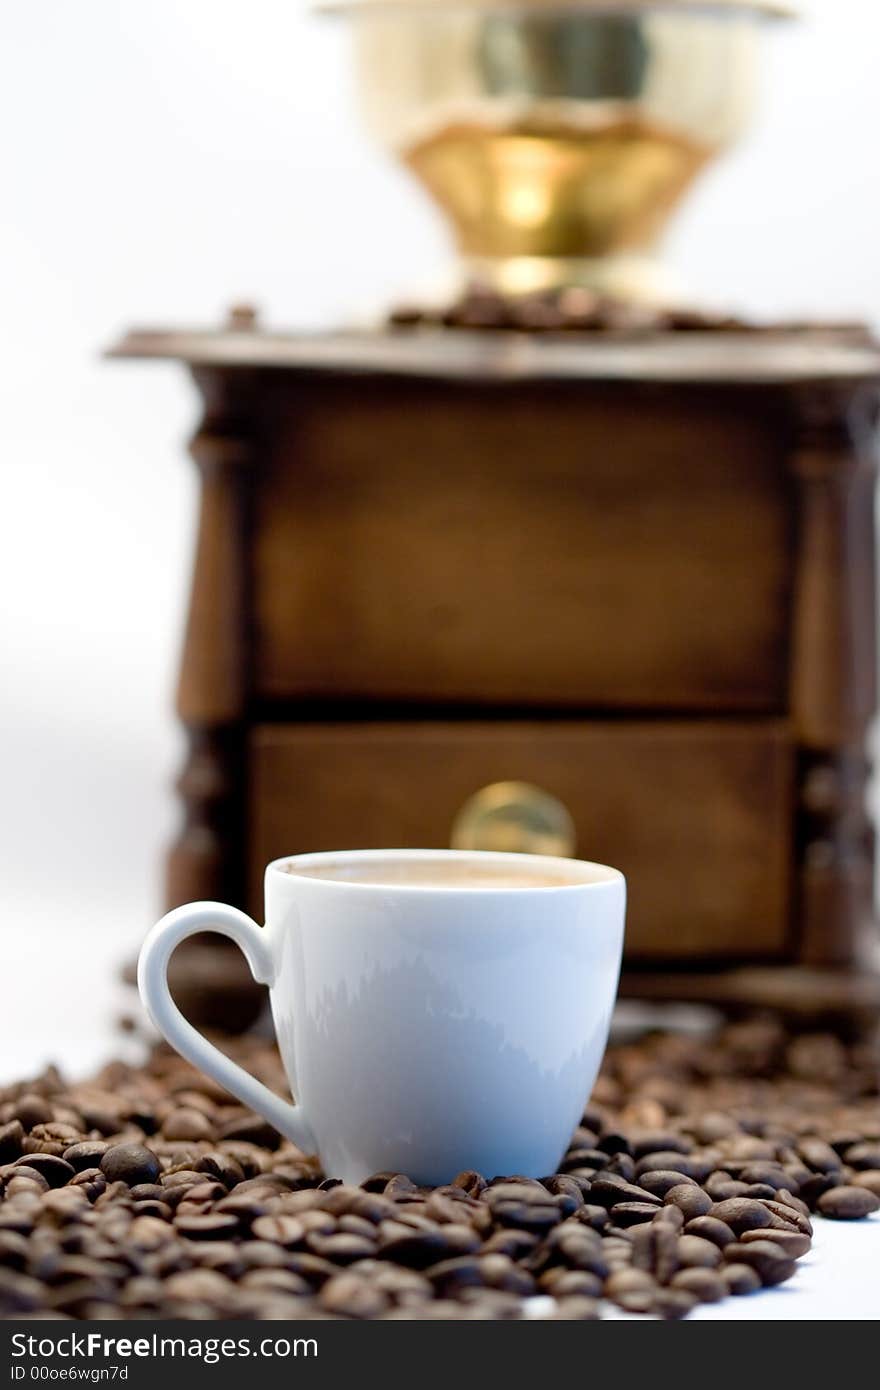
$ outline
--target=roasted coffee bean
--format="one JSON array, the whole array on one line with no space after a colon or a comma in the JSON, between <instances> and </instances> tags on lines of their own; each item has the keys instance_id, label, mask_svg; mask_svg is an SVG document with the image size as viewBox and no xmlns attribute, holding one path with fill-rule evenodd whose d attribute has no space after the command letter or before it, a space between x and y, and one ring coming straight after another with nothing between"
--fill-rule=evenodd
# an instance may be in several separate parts
<instances>
[{"instance_id":1,"label":"roasted coffee bean","mask_svg":"<svg viewBox=\"0 0 880 1390\"><path fill-rule=\"evenodd\" d=\"M704 1267L690 1267L678 1271L672 1278L670 1287L692 1294L701 1302L712 1303L720 1301L727 1294L727 1287L721 1273Z\"/></svg>"},{"instance_id":2,"label":"roasted coffee bean","mask_svg":"<svg viewBox=\"0 0 880 1390\"><path fill-rule=\"evenodd\" d=\"M318 1303L328 1311L338 1316L365 1319L377 1318L391 1306L389 1296L365 1279L351 1273L341 1273L333 1276L324 1283L318 1295Z\"/></svg>"},{"instance_id":3,"label":"roasted coffee bean","mask_svg":"<svg viewBox=\"0 0 880 1390\"><path fill-rule=\"evenodd\" d=\"M422 1270L445 1259L452 1258L463 1252L451 1247L446 1237L449 1227L438 1227L431 1231L410 1231L403 1235L397 1236L379 1245L376 1253L379 1257L407 1267Z\"/></svg>"},{"instance_id":4,"label":"roasted coffee bean","mask_svg":"<svg viewBox=\"0 0 880 1390\"><path fill-rule=\"evenodd\" d=\"M699 1236L686 1234L679 1237L677 1251L679 1263L682 1267L714 1268L721 1264L722 1258L722 1252L714 1243Z\"/></svg>"},{"instance_id":5,"label":"roasted coffee bean","mask_svg":"<svg viewBox=\"0 0 880 1390\"><path fill-rule=\"evenodd\" d=\"M460 1256L436 1263L425 1272L435 1289L444 1297L456 1296L465 1287L482 1287L485 1283L480 1260L472 1256Z\"/></svg>"},{"instance_id":6,"label":"roasted coffee bean","mask_svg":"<svg viewBox=\"0 0 880 1390\"><path fill-rule=\"evenodd\" d=\"M154 1153L139 1144L123 1144L110 1147L102 1156L99 1166L109 1182L124 1182L130 1187L138 1184L153 1183L159 1178L160 1164Z\"/></svg>"},{"instance_id":7,"label":"roasted coffee bean","mask_svg":"<svg viewBox=\"0 0 880 1390\"><path fill-rule=\"evenodd\" d=\"M803 1234L812 1235L812 1225L808 1217L804 1215L799 1211L779 1201L763 1199L762 1203L774 1219L775 1229L795 1229Z\"/></svg>"},{"instance_id":8,"label":"roasted coffee bean","mask_svg":"<svg viewBox=\"0 0 880 1390\"><path fill-rule=\"evenodd\" d=\"M601 1231L609 1225L609 1212L603 1207L586 1203L574 1213L574 1218L583 1224L597 1231Z\"/></svg>"},{"instance_id":9,"label":"roasted coffee bean","mask_svg":"<svg viewBox=\"0 0 880 1390\"><path fill-rule=\"evenodd\" d=\"M747 1185L731 1178L727 1173L719 1170L709 1175L702 1185L704 1189L713 1199L715 1203L740 1197L746 1192Z\"/></svg>"},{"instance_id":10,"label":"roasted coffee bean","mask_svg":"<svg viewBox=\"0 0 880 1390\"><path fill-rule=\"evenodd\" d=\"M253 1222L251 1228L253 1234L258 1240L271 1242L287 1248L294 1248L304 1243L306 1231L303 1223L297 1216L285 1214L259 1216ZM223 1201L223 1215L238 1219L236 1211L229 1211L229 1198Z\"/></svg>"},{"instance_id":11,"label":"roasted coffee bean","mask_svg":"<svg viewBox=\"0 0 880 1390\"><path fill-rule=\"evenodd\" d=\"M231 1189L244 1180L244 1172L240 1164L229 1155L218 1151L212 1151L201 1156L195 1161L194 1169L221 1183L227 1190Z\"/></svg>"},{"instance_id":12,"label":"roasted coffee bean","mask_svg":"<svg viewBox=\"0 0 880 1390\"><path fill-rule=\"evenodd\" d=\"M370 1260L367 1276L373 1285L389 1295L396 1304L409 1304L420 1302L433 1297L433 1290L429 1280L422 1273L383 1262ZM352 1272L361 1272L367 1262L361 1262L352 1268Z\"/></svg>"},{"instance_id":13,"label":"roasted coffee bean","mask_svg":"<svg viewBox=\"0 0 880 1390\"><path fill-rule=\"evenodd\" d=\"M781 1189L786 1189L790 1180L782 1165L766 1163L747 1164L739 1174L740 1180L752 1186L759 1185L769 1187L773 1193Z\"/></svg>"},{"instance_id":14,"label":"roasted coffee bean","mask_svg":"<svg viewBox=\"0 0 880 1390\"><path fill-rule=\"evenodd\" d=\"M815 1173L807 1180L800 1184L799 1193L807 1204L810 1209L816 1209L820 1197L839 1183L839 1174Z\"/></svg>"},{"instance_id":15,"label":"roasted coffee bean","mask_svg":"<svg viewBox=\"0 0 880 1390\"><path fill-rule=\"evenodd\" d=\"M662 1199L670 1190L685 1185L697 1186L693 1180L680 1172L672 1170L657 1170L644 1173L639 1180L639 1186L644 1190Z\"/></svg>"},{"instance_id":16,"label":"roasted coffee bean","mask_svg":"<svg viewBox=\"0 0 880 1390\"><path fill-rule=\"evenodd\" d=\"M819 1138L804 1138L798 1145L798 1152L808 1168L818 1173L835 1174L841 1170L841 1161L839 1157L829 1144Z\"/></svg>"},{"instance_id":17,"label":"roasted coffee bean","mask_svg":"<svg viewBox=\"0 0 880 1390\"><path fill-rule=\"evenodd\" d=\"M200 1267L216 1270L234 1280L240 1279L245 1272L246 1266L239 1247L234 1241L218 1241L187 1244L187 1256L191 1255Z\"/></svg>"},{"instance_id":18,"label":"roasted coffee bean","mask_svg":"<svg viewBox=\"0 0 880 1390\"><path fill-rule=\"evenodd\" d=\"M173 1209L169 1204L159 1201L148 1200L134 1203L133 1211L136 1215L157 1217L163 1220L171 1221L173 1217Z\"/></svg>"},{"instance_id":19,"label":"roasted coffee bean","mask_svg":"<svg viewBox=\"0 0 880 1390\"><path fill-rule=\"evenodd\" d=\"M742 1197L754 1200L772 1199L775 1195L776 1188L766 1184L759 1184L755 1183L746 1185L742 1193Z\"/></svg>"},{"instance_id":20,"label":"roasted coffee bean","mask_svg":"<svg viewBox=\"0 0 880 1390\"><path fill-rule=\"evenodd\" d=\"M483 1242L482 1251L487 1254L498 1253L506 1255L513 1259L518 1260L526 1256L535 1249L540 1239L536 1234L513 1228L505 1228L494 1232Z\"/></svg>"},{"instance_id":21,"label":"roasted coffee bean","mask_svg":"<svg viewBox=\"0 0 880 1390\"><path fill-rule=\"evenodd\" d=\"M603 1241L599 1234L570 1219L550 1233L544 1242L532 1256L530 1263L538 1264L537 1256L542 1255L546 1261L563 1263L569 1267L593 1273L602 1278L608 1273Z\"/></svg>"},{"instance_id":22,"label":"roasted coffee bean","mask_svg":"<svg viewBox=\"0 0 880 1390\"><path fill-rule=\"evenodd\" d=\"M375 1224L395 1216L398 1210L393 1201L381 1195L345 1185L339 1185L322 1197L322 1209L334 1215L350 1214L359 1216ZM296 1199L303 1206L309 1193L298 1193L294 1199L284 1199L292 1203Z\"/></svg>"},{"instance_id":23,"label":"roasted coffee bean","mask_svg":"<svg viewBox=\"0 0 880 1390\"><path fill-rule=\"evenodd\" d=\"M634 1234L632 1245L632 1267L650 1273L662 1284L666 1284L678 1268L679 1263L678 1246L679 1242L675 1230L665 1224L654 1221L648 1226L639 1227Z\"/></svg>"},{"instance_id":24,"label":"roasted coffee bean","mask_svg":"<svg viewBox=\"0 0 880 1390\"><path fill-rule=\"evenodd\" d=\"M631 1151L637 1160L661 1152L689 1154L694 1146L685 1136L669 1131L653 1130L640 1132L631 1144ZM671 1169L677 1169L677 1164L670 1164Z\"/></svg>"},{"instance_id":25,"label":"roasted coffee bean","mask_svg":"<svg viewBox=\"0 0 880 1390\"><path fill-rule=\"evenodd\" d=\"M79 1140L81 1133L81 1128L56 1119L47 1123L38 1125L33 1127L29 1137L31 1141L45 1141L47 1145L60 1145L60 1153L66 1147ZM46 1147L46 1152L58 1152L59 1149Z\"/></svg>"},{"instance_id":26,"label":"roasted coffee bean","mask_svg":"<svg viewBox=\"0 0 880 1390\"><path fill-rule=\"evenodd\" d=\"M207 1180L188 1187L185 1199L188 1203L204 1206L208 1206L226 1197L226 1190L223 1185L213 1180Z\"/></svg>"},{"instance_id":27,"label":"roasted coffee bean","mask_svg":"<svg viewBox=\"0 0 880 1390\"><path fill-rule=\"evenodd\" d=\"M133 1186L129 1190L129 1194L133 1202L152 1201L167 1201L168 1195L167 1189L158 1183L148 1183Z\"/></svg>"},{"instance_id":28,"label":"roasted coffee bean","mask_svg":"<svg viewBox=\"0 0 880 1390\"><path fill-rule=\"evenodd\" d=\"M554 1311L548 1315L547 1320L598 1320L600 1316L600 1307L597 1301L590 1297L572 1296L565 1296L560 1298Z\"/></svg>"},{"instance_id":29,"label":"roasted coffee bean","mask_svg":"<svg viewBox=\"0 0 880 1390\"><path fill-rule=\"evenodd\" d=\"M346 1214L337 1219L337 1231L363 1237L373 1242L376 1234L375 1226L364 1218L350 1214Z\"/></svg>"},{"instance_id":30,"label":"roasted coffee bean","mask_svg":"<svg viewBox=\"0 0 880 1390\"><path fill-rule=\"evenodd\" d=\"M712 1144L729 1137L737 1132L737 1123L731 1116L718 1112L707 1112L697 1118L693 1125L693 1132L699 1143L706 1144Z\"/></svg>"},{"instance_id":31,"label":"roasted coffee bean","mask_svg":"<svg viewBox=\"0 0 880 1390\"><path fill-rule=\"evenodd\" d=\"M745 1295L756 1291L762 1287L761 1278L755 1269L750 1266L740 1263L732 1263L722 1268L719 1272L726 1285L729 1292L733 1295Z\"/></svg>"},{"instance_id":32,"label":"roasted coffee bean","mask_svg":"<svg viewBox=\"0 0 880 1390\"><path fill-rule=\"evenodd\" d=\"M418 1196L418 1187L406 1174L398 1173L390 1178L385 1190L385 1195L396 1200L402 1197L413 1195Z\"/></svg>"},{"instance_id":33,"label":"roasted coffee bean","mask_svg":"<svg viewBox=\"0 0 880 1390\"><path fill-rule=\"evenodd\" d=\"M173 1300L178 1300L184 1303L203 1302L209 1306L225 1307L231 1304L234 1298L235 1286L230 1280L216 1271L203 1269L193 1269L170 1275L165 1284L165 1295Z\"/></svg>"},{"instance_id":34,"label":"roasted coffee bean","mask_svg":"<svg viewBox=\"0 0 880 1390\"><path fill-rule=\"evenodd\" d=\"M24 1129L19 1119L12 1119L9 1123L0 1125L0 1165L8 1164L22 1154L22 1142L24 1138Z\"/></svg>"},{"instance_id":35,"label":"roasted coffee bean","mask_svg":"<svg viewBox=\"0 0 880 1390\"><path fill-rule=\"evenodd\" d=\"M488 1205L493 1217L500 1225L517 1227L536 1232L547 1230L558 1222L560 1215L559 1207L553 1196L538 1184L532 1186L514 1182L507 1182L489 1189L487 1195Z\"/></svg>"},{"instance_id":36,"label":"roasted coffee bean","mask_svg":"<svg viewBox=\"0 0 880 1390\"><path fill-rule=\"evenodd\" d=\"M611 1224L618 1228L628 1228L646 1222L651 1222L657 1211L656 1207L646 1202L633 1202L617 1203L611 1210L610 1215Z\"/></svg>"},{"instance_id":37,"label":"roasted coffee bean","mask_svg":"<svg viewBox=\"0 0 880 1390\"><path fill-rule=\"evenodd\" d=\"M54 1188L63 1186L76 1174L73 1166L62 1158L48 1153L35 1152L24 1155L13 1163L13 1167L20 1171L27 1170L28 1174L35 1172L44 1178L50 1187Z\"/></svg>"},{"instance_id":38,"label":"roasted coffee bean","mask_svg":"<svg viewBox=\"0 0 880 1390\"><path fill-rule=\"evenodd\" d=\"M653 1171L675 1171L693 1179L700 1174L702 1165L694 1158L675 1151L664 1150L643 1155L636 1164L636 1177L639 1178L643 1175Z\"/></svg>"},{"instance_id":39,"label":"roasted coffee bean","mask_svg":"<svg viewBox=\"0 0 880 1390\"><path fill-rule=\"evenodd\" d=\"M574 1270L559 1266L553 1266L542 1273L538 1279L538 1287L541 1293L545 1293L559 1299L570 1296L597 1298L602 1294L603 1280L589 1271Z\"/></svg>"},{"instance_id":40,"label":"roasted coffee bean","mask_svg":"<svg viewBox=\"0 0 880 1390\"><path fill-rule=\"evenodd\" d=\"M686 1234L697 1236L710 1241L721 1249L734 1242L737 1238L732 1229L724 1222L712 1216L706 1215L694 1218L687 1223L684 1229Z\"/></svg>"},{"instance_id":41,"label":"roasted coffee bean","mask_svg":"<svg viewBox=\"0 0 880 1390\"><path fill-rule=\"evenodd\" d=\"M773 1286L785 1281L795 1273L795 1261L789 1257L770 1238L747 1243L739 1242L727 1247L724 1252L725 1262L736 1265L745 1264L755 1270L764 1286Z\"/></svg>"},{"instance_id":42,"label":"roasted coffee bean","mask_svg":"<svg viewBox=\"0 0 880 1390\"><path fill-rule=\"evenodd\" d=\"M345 1266L362 1259L371 1257L375 1252L375 1243L373 1239L366 1239L361 1236L342 1232L326 1235L315 1233L308 1234L305 1245L316 1254L340 1266Z\"/></svg>"},{"instance_id":43,"label":"roasted coffee bean","mask_svg":"<svg viewBox=\"0 0 880 1390\"><path fill-rule=\"evenodd\" d=\"M783 1206L792 1210L809 1220L809 1209L805 1202L798 1196L793 1194L787 1190L780 1190L776 1195L776 1202ZM810 1233L811 1229L806 1232Z\"/></svg>"},{"instance_id":44,"label":"roasted coffee bean","mask_svg":"<svg viewBox=\"0 0 880 1390\"><path fill-rule=\"evenodd\" d=\"M880 1168L880 1144L869 1142L856 1142L847 1147L844 1153L845 1162L849 1167L864 1171Z\"/></svg>"},{"instance_id":45,"label":"roasted coffee bean","mask_svg":"<svg viewBox=\"0 0 880 1390\"><path fill-rule=\"evenodd\" d=\"M27 1266L30 1249L29 1242L23 1234L9 1230L0 1230L0 1268L24 1270Z\"/></svg>"},{"instance_id":46,"label":"roasted coffee bean","mask_svg":"<svg viewBox=\"0 0 880 1390\"><path fill-rule=\"evenodd\" d=\"M0 1317L13 1317L30 1313L47 1306L48 1294L45 1286L34 1279L17 1271L0 1268Z\"/></svg>"},{"instance_id":47,"label":"roasted coffee bean","mask_svg":"<svg viewBox=\"0 0 880 1390\"><path fill-rule=\"evenodd\" d=\"M215 1144L216 1151L224 1154L234 1159L241 1167L245 1175L245 1181L252 1181L265 1176L270 1164L270 1157L269 1153L248 1142L222 1139Z\"/></svg>"},{"instance_id":48,"label":"roasted coffee bean","mask_svg":"<svg viewBox=\"0 0 880 1390\"><path fill-rule=\"evenodd\" d=\"M812 1243L810 1237L798 1231L794 1231L771 1229L772 1230L748 1231L744 1232L739 1238L742 1243L750 1243L760 1239L770 1239L787 1255L793 1259L799 1258L809 1251Z\"/></svg>"},{"instance_id":49,"label":"roasted coffee bean","mask_svg":"<svg viewBox=\"0 0 880 1390\"><path fill-rule=\"evenodd\" d=\"M247 1270L241 1277L241 1286L258 1292L289 1294L295 1296L305 1296L311 1294L311 1287L307 1281L300 1276L288 1270L280 1268L257 1268Z\"/></svg>"},{"instance_id":50,"label":"roasted coffee bean","mask_svg":"<svg viewBox=\"0 0 880 1390\"><path fill-rule=\"evenodd\" d=\"M610 1155L621 1153L633 1155L633 1148L628 1137L621 1133L613 1130L609 1130L602 1133L595 1143L595 1147Z\"/></svg>"},{"instance_id":51,"label":"roasted coffee bean","mask_svg":"<svg viewBox=\"0 0 880 1390\"><path fill-rule=\"evenodd\" d=\"M137 1249L153 1250L161 1247L170 1240L174 1238L174 1231L168 1223L152 1216L138 1215L129 1227L126 1237L126 1244Z\"/></svg>"},{"instance_id":52,"label":"roasted coffee bean","mask_svg":"<svg viewBox=\"0 0 880 1390\"><path fill-rule=\"evenodd\" d=\"M635 1161L630 1155L621 1152L606 1158L607 1167L599 1172L612 1173L622 1178L626 1181L632 1183L635 1177Z\"/></svg>"},{"instance_id":53,"label":"roasted coffee bean","mask_svg":"<svg viewBox=\"0 0 880 1390\"><path fill-rule=\"evenodd\" d=\"M152 1276L136 1276L130 1279L119 1293L120 1308L140 1311L159 1312L162 1306L165 1290L161 1281Z\"/></svg>"},{"instance_id":54,"label":"roasted coffee bean","mask_svg":"<svg viewBox=\"0 0 880 1390\"><path fill-rule=\"evenodd\" d=\"M31 1094L25 1094L13 1103L9 1119L18 1121L27 1133L37 1125L50 1122L53 1117L52 1108L46 1100L39 1096Z\"/></svg>"},{"instance_id":55,"label":"roasted coffee bean","mask_svg":"<svg viewBox=\"0 0 880 1390\"><path fill-rule=\"evenodd\" d=\"M485 1286L515 1294L521 1297L528 1297L535 1293L535 1280L531 1274L514 1263L510 1258L500 1254L480 1255L479 1262L480 1273Z\"/></svg>"},{"instance_id":56,"label":"roasted coffee bean","mask_svg":"<svg viewBox=\"0 0 880 1390\"><path fill-rule=\"evenodd\" d=\"M837 1220L851 1220L864 1218L880 1209L880 1198L866 1188L857 1186L840 1186L829 1189L818 1198L818 1210L823 1216Z\"/></svg>"},{"instance_id":57,"label":"roasted coffee bean","mask_svg":"<svg viewBox=\"0 0 880 1390\"><path fill-rule=\"evenodd\" d=\"M62 1256L56 1263L51 1275L46 1282L54 1286L86 1281L102 1282L117 1285L127 1278L129 1273L129 1266L121 1261L101 1260L78 1256Z\"/></svg>"},{"instance_id":58,"label":"roasted coffee bean","mask_svg":"<svg viewBox=\"0 0 880 1390\"><path fill-rule=\"evenodd\" d=\"M630 1183L617 1175L603 1172L592 1182L590 1190L590 1202L610 1209L619 1203L628 1202L643 1202L656 1208L662 1205L660 1198L640 1187Z\"/></svg>"},{"instance_id":59,"label":"roasted coffee bean","mask_svg":"<svg viewBox=\"0 0 880 1390\"><path fill-rule=\"evenodd\" d=\"M251 1114L226 1121L218 1126L217 1135L219 1139L249 1143L259 1148L264 1148L272 1151L277 1149L281 1141L280 1136L268 1122L259 1119Z\"/></svg>"},{"instance_id":60,"label":"roasted coffee bean","mask_svg":"<svg viewBox=\"0 0 880 1390\"><path fill-rule=\"evenodd\" d=\"M851 1180L852 1185L862 1187L880 1197L880 1169L873 1170L859 1171L854 1174Z\"/></svg>"},{"instance_id":61,"label":"roasted coffee bean","mask_svg":"<svg viewBox=\"0 0 880 1390\"><path fill-rule=\"evenodd\" d=\"M653 1315L664 1320L677 1320L685 1317L700 1301L695 1294L680 1288L659 1288L653 1298L650 1309Z\"/></svg>"},{"instance_id":62,"label":"roasted coffee bean","mask_svg":"<svg viewBox=\"0 0 880 1390\"><path fill-rule=\"evenodd\" d=\"M560 1171L565 1174L575 1171L586 1173L594 1173L598 1171L605 1171L609 1161L609 1155L600 1149L594 1148L578 1148L569 1150L560 1164Z\"/></svg>"},{"instance_id":63,"label":"roasted coffee bean","mask_svg":"<svg viewBox=\"0 0 880 1390\"><path fill-rule=\"evenodd\" d=\"M678 1207L686 1221L705 1215L713 1208L713 1201L704 1190L692 1183L675 1186L668 1190L664 1198L665 1204Z\"/></svg>"},{"instance_id":64,"label":"roasted coffee bean","mask_svg":"<svg viewBox=\"0 0 880 1390\"><path fill-rule=\"evenodd\" d=\"M159 1185L167 1189L181 1187L189 1188L197 1185L204 1180L202 1174L186 1168L179 1169L162 1174ZM153 1185L157 1184L133 1184L132 1186Z\"/></svg>"},{"instance_id":65,"label":"roasted coffee bean","mask_svg":"<svg viewBox=\"0 0 880 1390\"><path fill-rule=\"evenodd\" d=\"M282 1266L300 1275L315 1287L320 1287L325 1281L339 1271L331 1262L308 1251L291 1251L287 1255Z\"/></svg>"},{"instance_id":66,"label":"roasted coffee bean","mask_svg":"<svg viewBox=\"0 0 880 1390\"><path fill-rule=\"evenodd\" d=\"M435 1192L430 1196L425 1205L425 1215L432 1220L442 1224L456 1224L465 1219L463 1208L463 1203Z\"/></svg>"},{"instance_id":67,"label":"roasted coffee bean","mask_svg":"<svg viewBox=\"0 0 880 1390\"><path fill-rule=\"evenodd\" d=\"M625 1310L636 1313L648 1313L651 1309L652 1303L658 1291L656 1282L650 1274L636 1269L626 1269L610 1273L604 1288L605 1295Z\"/></svg>"},{"instance_id":68,"label":"roasted coffee bean","mask_svg":"<svg viewBox=\"0 0 880 1390\"><path fill-rule=\"evenodd\" d=\"M574 1179L564 1174L558 1174L542 1179L542 1184L555 1197L560 1213L563 1218L570 1216L585 1204L585 1199L583 1191L579 1183Z\"/></svg>"},{"instance_id":69,"label":"roasted coffee bean","mask_svg":"<svg viewBox=\"0 0 880 1390\"><path fill-rule=\"evenodd\" d=\"M759 1201L746 1198L734 1198L714 1204L708 1214L728 1225L738 1237L743 1231L771 1227L774 1219L770 1211Z\"/></svg>"},{"instance_id":70,"label":"roasted coffee bean","mask_svg":"<svg viewBox=\"0 0 880 1390\"><path fill-rule=\"evenodd\" d=\"M244 1240L238 1246L239 1252L246 1268L269 1268L288 1267L292 1254L282 1247L267 1241L255 1240Z\"/></svg>"},{"instance_id":71,"label":"roasted coffee bean","mask_svg":"<svg viewBox=\"0 0 880 1390\"><path fill-rule=\"evenodd\" d=\"M12 1176L6 1178L4 1185L4 1195L7 1199L30 1195L39 1195L49 1190L49 1182L43 1174L29 1167L23 1167Z\"/></svg>"},{"instance_id":72,"label":"roasted coffee bean","mask_svg":"<svg viewBox=\"0 0 880 1390\"><path fill-rule=\"evenodd\" d=\"M360 1185L363 1190L372 1193L383 1193L388 1183L395 1175L390 1171L375 1173L363 1181Z\"/></svg>"},{"instance_id":73,"label":"roasted coffee bean","mask_svg":"<svg viewBox=\"0 0 880 1390\"><path fill-rule=\"evenodd\" d=\"M458 1174L452 1181L452 1186L461 1188L471 1196L478 1197L485 1189L487 1185L486 1180L481 1174L471 1170L467 1170Z\"/></svg>"},{"instance_id":74,"label":"roasted coffee bean","mask_svg":"<svg viewBox=\"0 0 880 1390\"><path fill-rule=\"evenodd\" d=\"M54 1189L47 1192L42 1199L43 1213L59 1226L63 1226L73 1220L81 1219L89 1205L87 1196L80 1187L73 1186L60 1189Z\"/></svg>"},{"instance_id":75,"label":"roasted coffee bean","mask_svg":"<svg viewBox=\"0 0 880 1390\"><path fill-rule=\"evenodd\" d=\"M677 1234L683 1229L685 1222L684 1215L680 1208L670 1203L660 1208L655 1212L652 1224L664 1226L670 1229Z\"/></svg>"},{"instance_id":76,"label":"roasted coffee bean","mask_svg":"<svg viewBox=\"0 0 880 1390\"><path fill-rule=\"evenodd\" d=\"M176 1140L213 1140L215 1136L214 1128L207 1116L202 1111L191 1108L182 1108L173 1111L166 1117L162 1125L162 1134L165 1139Z\"/></svg>"},{"instance_id":77,"label":"roasted coffee bean","mask_svg":"<svg viewBox=\"0 0 880 1390\"><path fill-rule=\"evenodd\" d=\"M189 1240L223 1240L228 1238L238 1230L238 1221L232 1214L211 1213L199 1214L183 1217L178 1212L175 1217L175 1228L180 1235Z\"/></svg>"}]
</instances>

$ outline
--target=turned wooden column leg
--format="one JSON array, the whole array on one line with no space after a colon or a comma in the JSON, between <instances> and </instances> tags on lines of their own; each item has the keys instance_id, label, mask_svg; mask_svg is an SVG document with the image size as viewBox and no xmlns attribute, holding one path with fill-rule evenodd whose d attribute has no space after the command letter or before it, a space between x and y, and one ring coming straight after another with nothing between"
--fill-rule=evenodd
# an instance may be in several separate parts
<instances>
[{"instance_id":1,"label":"turned wooden column leg","mask_svg":"<svg viewBox=\"0 0 880 1390\"><path fill-rule=\"evenodd\" d=\"M876 404L873 392L859 396L815 387L798 398L798 435L792 464L799 488L799 525L791 670L791 707L799 749L798 864L798 958L815 965L852 967L865 956L873 914L873 833L864 802L869 767L864 743L875 709L874 420Z\"/></svg>"},{"instance_id":2,"label":"turned wooden column leg","mask_svg":"<svg viewBox=\"0 0 880 1390\"><path fill-rule=\"evenodd\" d=\"M194 373L204 400L204 417L189 447L199 470L201 489L198 534L176 707L187 733L188 753L177 785L183 805L183 824L168 858L166 902L169 907L194 899L217 898L242 906L244 896L243 745L246 704L247 556L245 551L251 450L242 381L216 372L199 369Z\"/></svg>"},{"instance_id":3,"label":"turned wooden column leg","mask_svg":"<svg viewBox=\"0 0 880 1390\"><path fill-rule=\"evenodd\" d=\"M194 372L204 400L204 417L190 448L200 474L201 492L197 543L176 708L187 734L188 752L177 784L184 820L167 860L166 903L169 908L191 900L215 899L245 908L247 836L245 805L248 639L248 565L246 547L252 454L247 373ZM170 978L177 1002L194 1023L235 1031L247 1027L261 1009L264 990L255 984L240 952L215 935L194 938L176 953Z\"/></svg>"}]
</instances>

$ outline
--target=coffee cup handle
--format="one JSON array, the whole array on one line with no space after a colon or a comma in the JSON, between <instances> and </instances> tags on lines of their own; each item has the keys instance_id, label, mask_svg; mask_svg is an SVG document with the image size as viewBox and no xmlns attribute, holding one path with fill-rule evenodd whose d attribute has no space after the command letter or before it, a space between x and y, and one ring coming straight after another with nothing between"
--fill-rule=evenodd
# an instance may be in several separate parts
<instances>
[{"instance_id":1,"label":"coffee cup handle","mask_svg":"<svg viewBox=\"0 0 880 1390\"><path fill-rule=\"evenodd\" d=\"M176 947L193 934L213 931L234 941L244 954L256 982L272 986L275 976L275 965L266 932L242 911L220 903L197 902L171 910L151 929L143 944L138 961L138 986L143 1003L157 1030L179 1054L267 1121L307 1154L316 1152L317 1144L301 1106L289 1103L232 1061L197 1031L183 1016L170 995L167 976L171 956Z\"/></svg>"}]
</instances>

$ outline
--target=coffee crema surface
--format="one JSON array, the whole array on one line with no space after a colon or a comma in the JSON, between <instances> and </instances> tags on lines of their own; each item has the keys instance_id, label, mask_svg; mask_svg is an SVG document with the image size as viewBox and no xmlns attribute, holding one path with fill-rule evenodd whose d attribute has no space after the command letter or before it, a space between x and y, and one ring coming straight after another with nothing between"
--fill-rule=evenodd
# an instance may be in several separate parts
<instances>
[{"instance_id":1,"label":"coffee crema surface","mask_svg":"<svg viewBox=\"0 0 880 1390\"><path fill-rule=\"evenodd\" d=\"M496 866L428 858L408 860L390 857L360 862L343 858L318 865L298 864L294 860L283 867L291 875L335 882L376 885L421 887L435 889L477 889L492 890L566 887L589 881L579 876L574 868L570 874L549 872L538 867L511 868L508 864Z\"/></svg>"}]
</instances>

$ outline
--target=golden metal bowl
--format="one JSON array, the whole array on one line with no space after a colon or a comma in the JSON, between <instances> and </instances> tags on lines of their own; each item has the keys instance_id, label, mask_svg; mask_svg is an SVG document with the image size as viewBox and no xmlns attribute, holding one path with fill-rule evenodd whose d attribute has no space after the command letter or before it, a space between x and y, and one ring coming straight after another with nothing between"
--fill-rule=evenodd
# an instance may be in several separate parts
<instances>
[{"instance_id":1,"label":"golden metal bowl","mask_svg":"<svg viewBox=\"0 0 880 1390\"><path fill-rule=\"evenodd\" d=\"M373 133L411 169L449 218L469 276L510 294L577 282L632 299L663 300L667 286L655 252L670 215L701 170L739 136L752 111L759 22L785 7L760 0L417 0L352 0L334 7L347 13L353 26L358 80L366 118Z\"/></svg>"}]
</instances>

